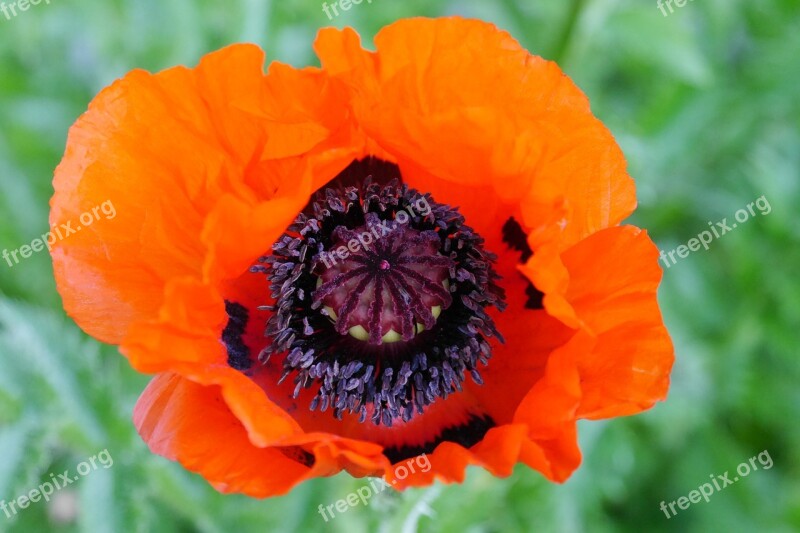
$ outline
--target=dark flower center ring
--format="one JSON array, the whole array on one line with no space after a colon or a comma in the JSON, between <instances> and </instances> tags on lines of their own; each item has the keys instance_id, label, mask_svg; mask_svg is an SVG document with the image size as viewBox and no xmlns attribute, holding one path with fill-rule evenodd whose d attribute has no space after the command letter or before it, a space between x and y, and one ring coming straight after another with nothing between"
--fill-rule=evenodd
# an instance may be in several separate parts
<instances>
[{"instance_id":1,"label":"dark flower center ring","mask_svg":"<svg viewBox=\"0 0 800 533\"><path fill-rule=\"evenodd\" d=\"M272 250L252 271L267 274L275 303L265 332L270 342L258 358L264 363L272 360L283 366L281 381L293 375L295 399L305 388L316 391L308 407L325 412L329 407L339 420L346 411L388 426L398 419L407 421L436 400L460 390L467 374L478 384L482 383L478 365L486 365L492 353L488 338L501 337L486 309L491 306L505 309L504 295L493 267L496 256L483 249L483 239L470 228L457 210L407 187L400 181L397 166L371 158L353 163L315 197L274 245Z\"/></svg>"}]
</instances>

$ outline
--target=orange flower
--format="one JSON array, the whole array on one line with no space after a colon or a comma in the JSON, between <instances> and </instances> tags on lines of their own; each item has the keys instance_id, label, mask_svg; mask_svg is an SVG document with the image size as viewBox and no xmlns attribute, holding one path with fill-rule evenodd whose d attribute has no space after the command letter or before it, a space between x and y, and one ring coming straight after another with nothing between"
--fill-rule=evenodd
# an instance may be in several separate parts
<instances>
[{"instance_id":1,"label":"orange flower","mask_svg":"<svg viewBox=\"0 0 800 533\"><path fill-rule=\"evenodd\" d=\"M206 56L195 69L178 67L154 75L136 70L102 91L70 131L66 153L55 174L51 224L63 223L109 199L118 214L53 246L54 274L68 314L90 335L118 346L138 371L156 374L133 412L136 427L151 449L206 477L218 490L262 497L285 493L302 480L346 470L355 476L383 475L398 488L463 480L466 465L476 464L504 477L521 461L553 481L564 481L580 463L575 420L622 416L645 410L666 395L673 354L655 298L660 276L656 248L642 229L618 224L635 209L634 187L621 152L608 130L591 114L587 99L555 64L529 54L507 34L484 22L452 18L402 20L376 35L377 52L364 51L354 30L322 29L315 46L323 67L298 70L275 62L264 76L262 51L251 45L234 45ZM391 466L426 452L432 468L400 478Z\"/></svg>"}]
</instances>

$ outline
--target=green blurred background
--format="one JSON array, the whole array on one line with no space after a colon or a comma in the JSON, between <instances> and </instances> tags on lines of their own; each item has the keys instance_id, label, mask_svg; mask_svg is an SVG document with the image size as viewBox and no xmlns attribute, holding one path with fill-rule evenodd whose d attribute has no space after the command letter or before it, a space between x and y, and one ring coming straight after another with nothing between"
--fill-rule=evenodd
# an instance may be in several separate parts
<instances>
[{"instance_id":1,"label":"green blurred background","mask_svg":"<svg viewBox=\"0 0 800 533\"><path fill-rule=\"evenodd\" d=\"M671 250L764 194L773 211L756 217L666 270L659 298L678 354L668 401L637 417L579 424L584 464L567 483L555 486L522 466L505 480L471 468L464 484L384 494L325 523L316 511L364 484L345 475L308 482L284 497L261 501L217 494L203 479L149 452L134 431L130 412L148 378L133 372L116 350L87 338L63 315L47 253L39 253L12 268L0 262L0 499L10 500L106 448L115 461L60 491L56 500L36 503L10 520L0 512L0 531L204 531L504 531L800 531L800 283L800 217L800 94L800 4L796 1L697 0L664 17L654 0L519 1L372 0L329 21L318 0L134 1L49 0L7 19L0 14L0 248L16 249L46 231L52 172L64 149L67 130L99 90L134 67L158 70L178 64L195 65L202 54L238 40L259 43L271 58L301 66L316 63L310 48L316 31L324 25L354 26L368 45L378 28L404 16L460 14L491 21L508 30L532 52L557 61L589 96L595 113L610 127L625 151L641 202L632 222L647 229L660 248ZM757 471L668 520L659 508L728 470L767 449L775 467Z\"/></svg>"}]
</instances>

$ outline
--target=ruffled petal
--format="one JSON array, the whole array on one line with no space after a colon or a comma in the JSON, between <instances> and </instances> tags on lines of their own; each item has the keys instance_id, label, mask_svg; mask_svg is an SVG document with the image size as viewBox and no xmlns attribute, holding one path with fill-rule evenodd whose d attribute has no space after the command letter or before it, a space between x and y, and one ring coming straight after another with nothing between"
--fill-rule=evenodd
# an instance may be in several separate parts
<instances>
[{"instance_id":1,"label":"ruffled petal","mask_svg":"<svg viewBox=\"0 0 800 533\"><path fill-rule=\"evenodd\" d=\"M390 463L378 453L366 455L319 436L307 435L271 445L252 442L252 436L240 420L239 415L228 408L224 391L218 386L204 386L176 374L164 373L153 379L139 399L134 411L134 422L140 435L154 453L179 462L188 469L200 474L221 492L240 492L255 497L266 497L284 494L297 484L307 479L333 475L345 469L355 476L377 475L388 469Z\"/></svg>"},{"instance_id":2,"label":"ruffled petal","mask_svg":"<svg viewBox=\"0 0 800 533\"><path fill-rule=\"evenodd\" d=\"M325 70L351 87L352 106L360 124L371 137L396 156L404 175L419 174L420 169L450 184L452 198L459 199L459 190L490 187L500 206L497 212L509 212L508 204L517 204L526 228L536 228L540 235L558 236L562 248L595 231L617 224L635 208L634 184L626 173L624 157L610 133L591 113L587 98L555 64L528 53L507 33L488 23L456 17L440 19L406 19L385 27L375 38L377 52L362 51L358 36L351 30L322 29L315 46ZM469 218L479 231L482 227ZM566 221L561 216L566 206Z\"/></svg>"},{"instance_id":3,"label":"ruffled petal","mask_svg":"<svg viewBox=\"0 0 800 533\"><path fill-rule=\"evenodd\" d=\"M165 286L172 279L186 277L218 280L247 265L241 255L253 253L263 243L269 246L308 199L312 175L327 180L365 150L365 140L349 122L341 104L341 92L320 71L293 71L278 67L270 79L263 74L264 53L254 45L235 45L205 56L196 69L178 67L156 74L135 70L102 91L70 131L65 155L55 173L50 223L55 227L71 223L75 230L81 214L95 212L97 220L55 243L52 252L56 282L68 313L86 331L103 342L120 343L133 322L153 317L161 304ZM248 238L233 256L225 223L252 223L261 233ZM333 150L324 146L330 138L338 142ZM308 158L306 162L286 161L292 156ZM292 93L286 89L290 84L302 90ZM268 167L269 157L280 162Z\"/></svg>"},{"instance_id":4,"label":"ruffled petal","mask_svg":"<svg viewBox=\"0 0 800 533\"><path fill-rule=\"evenodd\" d=\"M174 374L161 374L152 380L141 396L134 410L134 422L140 435L154 453L179 462L188 470L199 473L222 492L242 492L258 498L284 494L298 483L316 475L322 469L317 466L311 467L291 457L294 450L282 451L278 448L261 448L252 445L243 426L225 405L218 387L204 387Z\"/></svg>"},{"instance_id":5,"label":"ruffled petal","mask_svg":"<svg viewBox=\"0 0 800 533\"><path fill-rule=\"evenodd\" d=\"M465 475L465 468L470 465L478 465L501 477L510 475L515 464L521 461L553 481L563 482L580 464L581 456L577 445L576 412L580 404L581 396L580 378L574 356L579 347L575 344L570 343L550 355L540 378L518 405L511 423L506 423L489 430L481 441L469 449L452 442L443 442L426 459L430 461L431 467L429 471L416 471L404 479L397 479L397 467L387 473L387 480L398 488L428 485L435 479L445 482L462 482Z\"/></svg>"},{"instance_id":6,"label":"ruffled petal","mask_svg":"<svg viewBox=\"0 0 800 533\"><path fill-rule=\"evenodd\" d=\"M657 401L665 399L669 385L669 376L674 359L674 350L658 306L657 291L662 275L658 262L658 250L645 231L628 225L601 231L578 243L563 254L564 263L571 272L567 299L584 325L583 334L592 338L594 347L579 359L583 397L578 415L583 418L604 418L632 414L649 408Z\"/></svg>"}]
</instances>

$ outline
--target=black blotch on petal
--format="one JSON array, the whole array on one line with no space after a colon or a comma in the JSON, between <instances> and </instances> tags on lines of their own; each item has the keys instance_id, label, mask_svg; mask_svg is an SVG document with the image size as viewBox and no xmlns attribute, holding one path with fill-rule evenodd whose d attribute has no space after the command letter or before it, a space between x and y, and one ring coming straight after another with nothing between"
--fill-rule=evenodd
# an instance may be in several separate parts
<instances>
[{"instance_id":1,"label":"black blotch on petal","mask_svg":"<svg viewBox=\"0 0 800 533\"><path fill-rule=\"evenodd\" d=\"M511 249L520 252L520 262L525 263L532 257L533 252L527 242L527 236L519 223L511 216L505 223L502 228L502 239ZM524 307L532 310L543 309L543 293L536 288L529 280L526 290L527 301Z\"/></svg>"},{"instance_id":2,"label":"black blotch on petal","mask_svg":"<svg viewBox=\"0 0 800 533\"><path fill-rule=\"evenodd\" d=\"M399 447L388 447L383 452L393 464L424 454L431 454L441 442L454 442L469 448L480 442L489 430L497 425L493 419L487 415L482 416L471 415L470 419L464 424L448 427L442 430L435 439L420 445L407 445Z\"/></svg>"},{"instance_id":3,"label":"black blotch on petal","mask_svg":"<svg viewBox=\"0 0 800 533\"><path fill-rule=\"evenodd\" d=\"M249 347L245 344L242 338L246 328L249 318L248 310L240 304L226 300L225 307L229 319L222 333L221 340L226 347L228 356L228 364L233 368L241 371L248 370L252 364Z\"/></svg>"},{"instance_id":4,"label":"black blotch on petal","mask_svg":"<svg viewBox=\"0 0 800 533\"><path fill-rule=\"evenodd\" d=\"M278 448L279 451L288 458L293 460L309 468L313 467L315 463L315 456L298 446L287 446Z\"/></svg>"},{"instance_id":5,"label":"black blotch on petal","mask_svg":"<svg viewBox=\"0 0 800 533\"><path fill-rule=\"evenodd\" d=\"M529 284L526 290L526 295L528 298L526 302L525 307L532 310L543 309L543 298L544 294L535 287L532 283L528 282Z\"/></svg>"},{"instance_id":6,"label":"black blotch on petal","mask_svg":"<svg viewBox=\"0 0 800 533\"><path fill-rule=\"evenodd\" d=\"M502 240L512 249L521 253L520 262L525 263L534 254L527 242L527 236L518 222L511 216L504 224L502 228Z\"/></svg>"}]
</instances>

